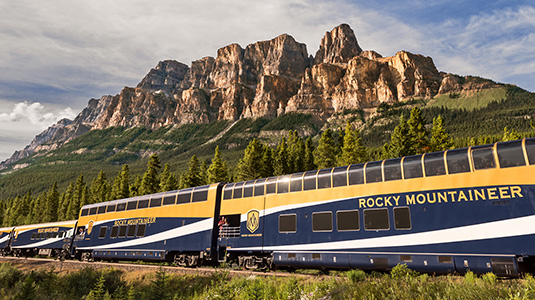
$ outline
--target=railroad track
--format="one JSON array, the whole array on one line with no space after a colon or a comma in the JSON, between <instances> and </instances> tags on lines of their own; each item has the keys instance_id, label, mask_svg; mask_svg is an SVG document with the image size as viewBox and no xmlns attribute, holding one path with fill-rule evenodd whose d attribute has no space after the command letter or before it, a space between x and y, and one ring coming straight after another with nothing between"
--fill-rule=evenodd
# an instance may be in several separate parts
<instances>
[{"instance_id":1,"label":"railroad track","mask_svg":"<svg viewBox=\"0 0 535 300\"><path fill-rule=\"evenodd\" d=\"M196 268L189 268L173 266L150 265L131 263L109 262L104 261L92 262L69 260L62 261L49 258L35 258L13 257L5 256L7 257L0 257L0 264L5 263L10 263L23 270L48 269L52 269L58 273L70 273L88 267L96 269L103 269L112 268L122 270L126 272L130 272L139 271L148 273L157 271L161 269L168 273L180 275L194 275L207 276L217 272L228 272L232 276L265 276L263 277L275 276L286 277L291 276L306 277L311 275L292 273L277 271L266 271L236 270L228 268L200 267Z\"/></svg>"}]
</instances>

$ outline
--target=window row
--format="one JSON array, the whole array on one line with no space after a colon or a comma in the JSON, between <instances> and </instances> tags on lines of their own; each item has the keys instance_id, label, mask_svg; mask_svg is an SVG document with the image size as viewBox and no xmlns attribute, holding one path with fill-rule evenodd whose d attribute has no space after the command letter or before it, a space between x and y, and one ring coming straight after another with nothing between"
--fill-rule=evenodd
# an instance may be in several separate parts
<instances>
[{"instance_id":1,"label":"window row","mask_svg":"<svg viewBox=\"0 0 535 300\"><path fill-rule=\"evenodd\" d=\"M465 148L385 160L328 169L317 170L242 182L226 184L223 189L223 200L235 199L270 194L278 194L352 185L378 182L453 174L493 168L499 163L500 168L505 168L535 164L535 138L525 140L526 157L524 153L523 140L497 143L493 145L476 146L469 148ZM498 159L496 163L494 152L495 145ZM473 167L471 167L470 158L472 159Z\"/></svg>"},{"instance_id":2,"label":"window row","mask_svg":"<svg viewBox=\"0 0 535 300\"><path fill-rule=\"evenodd\" d=\"M209 186L202 186L200 187L190 188L182 190L148 195L133 198L129 201L119 202L116 201L104 203L98 206L94 206L89 208L83 208L81 211L81 216L84 216L131 210L158 207L165 205L185 204L186 203L207 201Z\"/></svg>"},{"instance_id":3,"label":"window row","mask_svg":"<svg viewBox=\"0 0 535 300\"><path fill-rule=\"evenodd\" d=\"M110 238L141 237L145 237L146 228L146 224L137 224L135 225L130 225L112 226L110 233ZM99 233L99 239L103 239L106 238L108 227L106 226L101 226Z\"/></svg>"},{"instance_id":4,"label":"window row","mask_svg":"<svg viewBox=\"0 0 535 300\"><path fill-rule=\"evenodd\" d=\"M38 233L36 232L32 233L31 238L31 240L39 240L53 238L65 238L67 234L67 231L61 231L57 232L46 232Z\"/></svg>"},{"instance_id":5,"label":"window row","mask_svg":"<svg viewBox=\"0 0 535 300\"><path fill-rule=\"evenodd\" d=\"M364 223L364 229L369 231L376 230L390 230L390 220L388 208L382 208L380 209L366 209L363 211ZM360 230L359 214L359 210L344 210L336 212L336 227L337 231L356 231ZM324 212L316 212L312 213L312 232L329 232L333 231L333 213L329 211ZM397 207L393 209L394 223L395 230L410 230L412 227L409 207ZM297 214L281 214L279 217L279 233L295 233L297 230Z\"/></svg>"}]
</instances>

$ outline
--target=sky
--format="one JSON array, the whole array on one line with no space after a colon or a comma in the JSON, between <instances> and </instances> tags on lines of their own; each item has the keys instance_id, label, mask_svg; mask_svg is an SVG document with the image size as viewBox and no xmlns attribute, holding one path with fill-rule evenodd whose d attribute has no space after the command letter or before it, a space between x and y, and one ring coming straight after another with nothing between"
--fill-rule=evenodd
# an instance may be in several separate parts
<instances>
[{"instance_id":1,"label":"sky","mask_svg":"<svg viewBox=\"0 0 535 300\"><path fill-rule=\"evenodd\" d=\"M32 141L33 137L63 118L73 119L86 105L91 98L118 94L124 86L134 86L161 60L172 59L191 65L191 61L207 56L215 57L219 48L232 43L237 43L244 47L257 41L269 40L285 32L306 45L308 53L314 55L324 34L344 22L351 26L362 49L376 51L384 56L392 56L400 49L432 57L438 70L461 75L475 75L501 82L514 84L530 91L535 91L535 5L532 0L498 0L492 1L450 0L361 1L341 0L267 0L261 1L239 0L214 1L210 0L183 1L167 0L152 1L140 0L88 1L54 0L41 1L19 0L15 1L0 1L0 162Z\"/></svg>"}]
</instances>

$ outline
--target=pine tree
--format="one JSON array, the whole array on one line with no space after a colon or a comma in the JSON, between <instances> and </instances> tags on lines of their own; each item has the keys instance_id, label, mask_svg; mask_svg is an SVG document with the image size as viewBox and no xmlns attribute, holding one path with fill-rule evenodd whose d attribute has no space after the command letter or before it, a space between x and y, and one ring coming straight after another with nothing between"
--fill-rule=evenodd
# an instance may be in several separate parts
<instances>
[{"instance_id":1,"label":"pine tree","mask_svg":"<svg viewBox=\"0 0 535 300\"><path fill-rule=\"evenodd\" d=\"M130 197L139 196L139 195L143 195L143 193L141 193L142 178L140 176L136 176L136 177L132 185L130 185Z\"/></svg>"},{"instance_id":2,"label":"pine tree","mask_svg":"<svg viewBox=\"0 0 535 300\"><path fill-rule=\"evenodd\" d=\"M48 191L46 204L44 212L44 222L53 222L58 220L58 213L57 215L59 204L59 193L57 189L57 182L54 182L53 186L51 187L49 191Z\"/></svg>"},{"instance_id":3,"label":"pine tree","mask_svg":"<svg viewBox=\"0 0 535 300\"><path fill-rule=\"evenodd\" d=\"M449 135L445 130L443 126L443 121L440 115L433 119L433 126L431 132L431 137L429 145L430 147L430 152L442 151L453 148L454 144L452 139Z\"/></svg>"},{"instance_id":4,"label":"pine tree","mask_svg":"<svg viewBox=\"0 0 535 300\"><path fill-rule=\"evenodd\" d=\"M26 224L30 224L32 220L33 216L33 207L35 204L30 191L28 191L26 195L22 198L18 208L18 212L19 217L17 221L15 222L19 225Z\"/></svg>"},{"instance_id":5,"label":"pine tree","mask_svg":"<svg viewBox=\"0 0 535 300\"><path fill-rule=\"evenodd\" d=\"M273 150L272 148L268 146L264 146L262 152L262 157L261 161L262 161L259 172L258 177L259 178L265 178L270 177L274 175L274 155Z\"/></svg>"},{"instance_id":6,"label":"pine tree","mask_svg":"<svg viewBox=\"0 0 535 300\"><path fill-rule=\"evenodd\" d=\"M200 176L200 168L199 161L196 155L193 155L190 160L188 166L188 170L187 172L183 174L183 178L181 184L182 186L179 188L186 188L199 186L204 184Z\"/></svg>"},{"instance_id":7,"label":"pine tree","mask_svg":"<svg viewBox=\"0 0 535 300\"><path fill-rule=\"evenodd\" d=\"M122 199L130 197L130 178L129 180L130 172L129 167L126 163L119 172L117 176L115 177L111 192L110 200Z\"/></svg>"},{"instance_id":8,"label":"pine tree","mask_svg":"<svg viewBox=\"0 0 535 300\"><path fill-rule=\"evenodd\" d=\"M344 138L340 156L338 158L338 165L340 166L352 164L362 163L366 162L367 158L367 153L366 149L362 144L358 129L353 130L350 123L348 121L344 132Z\"/></svg>"},{"instance_id":9,"label":"pine tree","mask_svg":"<svg viewBox=\"0 0 535 300\"><path fill-rule=\"evenodd\" d=\"M221 152L220 154L219 146L216 146L215 153L210 165L207 171L207 183L228 182L228 172L221 157Z\"/></svg>"},{"instance_id":10,"label":"pine tree","mask_svg":"<svg viewBox=\"0 0 535 300\"><path fill-rule=\"evenodd\" d=\"M47 198L46 192L43 192L34 200L35 202L33 214L34 218L33 217L32 223L40 223L44 222L43 208L46 206Z\"/></svg>"},{"instance_id":11,"label":"pine tree","mask_svg":"<svg viewBox=\"0 0 535 300\"><path fill-rule=\"evenodd\" d=\"M176 178L174 174L172 174L169 170L169 164L166 163L164 166L164 170L162 172L160 176L160 192L163 192L170 191L178 189L178 183Z\"/></svg>"},{"instance_id":12,"label":"pine tree","mask_svg":"<svg viewBox=\"0 0 535 300\"><path fill-rule=\"evenodd\" d=\"M200 164L199 175L201 183L200 185L204 185L207 184L207 172L208 166L206 162L207 161L202 161L201 166Z\"/></svg>"},{"instance_id":13,"label":"pine tree","mask_svg":"<svg viewBox=\"0 0 535 300\"><path fill-rule=\"evenodd\" d=\"M289 173L292 173L304 171L304 165L305 145L303 139L299 137L297 131L290 130L288 136L288 159Z\"/></svg>"},{"instance_id":14,"label":"pine tree","mask_svg":"<svg viewBox=\"0 0 535 300\"><path fill-rule=\"evenodd\" d=\"M280 175L282 175L290 173L289 161L288 160L288 151L286 142L284 136L279 144L278 143L277 149L275 153L274 165L273 166L274 170L274 174L275 176Z\"/></svg>"},{"instance_id":15,"label":"pine tree","mask_svg":"<svg viewBox=\"0 0 535 300\"><path fill-rule=\"evenodd\" d=\"M110 198L110 188L107 182L106 176L103 170L101 170L98 176L92 181L90 190L91 198L92 198L90 202L93 203L98 203L108 201Z\"/></svg>"},{"instance_id":16,"label":"pine tree","mask_svg":"<svg viewBox=\"0 0 535 300\"><path fill-rule=\"evenodd\" d=\"M12 299L15 300L32 300L36 298L36 289L34 281L34 277L30 275L31 276L27 276L19 290ZM32 274L33 276L33 272L32 270Z\"/></svg>"},{"instance_id":17,"label":"pine tree","mask_svg":"<svg viewBox=\"0 0 535 300\"><path fill-rule=\"evenodd\" d=\"M62 194L59 207L58 208L58 216L59 220L68 220L68 211L69 205L73 200L74 188L74 184L71 182L64 193Z\"/></svg>"},{"instance_id":18,"label":"pine tree","mask_svg":"<svg viewBox=\"0 0 535 300\"><path fill-rule=\"evenodd\" d=\"M429 147L428 132L425 126L425 121L422 116L421 111L418 107L414 107L411 111L409 121L408 119L407 123L409 130L409 134L412 140L411 143L414 150L412 152L415 154L419 154L427 152Z\"/></svg>"},{"instance_id":19,"label":"pine tree","mask_svg":"<svg viewBox=\"0 0 535 300\"><path fill-rule=\"evenodd\" d=\"M86 298L88 300L103 300L110 297L105 295L108 293L105 286L105 282L104 273L101 273L101 275L97 280L94 287L89 293Z\"/></svg>"},{"instance_id":20,"label":"pine tree","mask_svg":"<svg viewBox=\"0 0 535 300\"><path fill-rule=\"evenodd\" d=\"M255 137L248 145L244 152L244 156L238 163L236 176L237 181L251 180L254 179L261 178L260 172L261 168L263 153L263 146Z\"/></svg>"},{"instance_id":21,"label":"pine tree","mask_svg":"<svg viewBox=\"0 0 535 300\"><path fill-rule=\"evenodd\" d=\"M153 154L150 158L147 165L147 169L143 176L140 189L139 194L140 195L152 194L158 192L160 188L159 183L158 172L161 167L159 159L157 155Z\"/></svg>"},{"instance_id":22,"label":"pine tree","mask_svg":"<svg viewBox=\"0 0 535 300\"><path fill-rule=\"evenodd\" d=\"M84 176L80 175L77 180L74 186L73 194L73 198L68 207L68 211L66 217L66 219L70 220L78 218L79 211L81 207L84 203L88 201L88 195L87 186L84 180Z\"/></svg>"},{"instance_id":23,"label":"pine tree","mask_svg":"<svg viewBox=\"0 0 535 300\"><path fill-rule=\"evenodd\" d=\"M513 128L510 132L506 126L504 129L504 133L502 137L502 141L510 141L514 140L521 139L521 137Z\"/></svg>"},{"instance_id":24,"label":"pine tree","mask_svg":"<svg viewBox=\"0 0 535 300\"><path fill-rule=\"evenodd\" d=\"M414 148L412 144L413 140L408 125L403 116L401 116L398 124L394 130L391 136L391 143L384 145L383 158L393 158L416 154L415 153Z\"/></svg>"},{"instance_id":25,"label":"pine tree","mask_svg":"<svg viewBox=\"0 0 535 300\"><path fill-rule=\"evenodd\" d=\"M0 201L0 227L4 226L5 212L5 201Z\"/></svg>"},{"instance_id":26,"label":"pine tree","mask_svg":"<svg viewBox=\"0 0 535 300\"><path fill-rule=\"evenodd\" d=\"M335 166L336 162L336 146L330 129L326 129L328 130L324 131L318 143L318 145L314 152L314 161L318 168L322 169L325 168L330 168Z\"/></svg>"},{"instance_id":27,"label":"pine tree","mask_svg":"<svg viewBox=\"0 0 535 300\"><path fill-rule=\"evenodd\" d=\"M311 138L310 137L306 139L305 145L305 149L303 165L304 163L303 170L304 171L308 171L313 170L317 168L314 162L314 153L315 149Z\"/></svg>"}]
</instances>

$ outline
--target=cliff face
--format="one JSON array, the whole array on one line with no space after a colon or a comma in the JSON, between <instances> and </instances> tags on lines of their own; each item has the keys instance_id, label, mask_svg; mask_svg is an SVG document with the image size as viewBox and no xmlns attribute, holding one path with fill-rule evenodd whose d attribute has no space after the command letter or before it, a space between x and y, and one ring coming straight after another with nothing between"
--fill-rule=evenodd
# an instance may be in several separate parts
<instances>
[{"instance_id":1,"label":"cliff face","mask_svg":"<svg viewBox=\"0 0 535 300\"><path fill-rule=\"evenodd\" d=\"M87 107L72 121L62 121L43 132L23 150L15 153L12 158L0 165L0 169L35 152L54 149L92 129L102 129L114 126L132 127L141 126L153 129L174 124L207 123L216 120L237 120L241 118L273 118L285 113L296 112L312 114L316 119L325 120L333 114L346 109L374 108L383 102L403 101L415 97L431 98L437 94L456 92L463 90L489 88L489 83L466 82L462 77L438 72L431 57L401 51L390 57L384 57L373 51L362 51L352 29L345 23L325 34L314 57L308 55L306 46L285 33L271 40L253 43L244 48L237 44L232 44L219 49L216 58L208 57L192 62L191 66L172 60L161 61L141 81L135 88L126 87L117 95L90 100Z\"/></svg>"}]
</instances>

